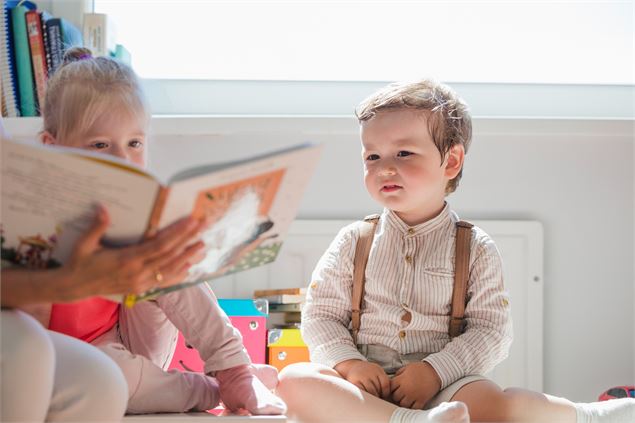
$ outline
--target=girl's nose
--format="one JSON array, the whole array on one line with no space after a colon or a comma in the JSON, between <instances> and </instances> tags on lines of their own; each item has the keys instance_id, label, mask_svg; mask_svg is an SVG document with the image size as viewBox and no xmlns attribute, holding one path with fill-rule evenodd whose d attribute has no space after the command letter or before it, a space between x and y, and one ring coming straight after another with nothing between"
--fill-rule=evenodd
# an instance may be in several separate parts
<instances>
[{"instance_id":1,"label":"girl's nose","mask_svg":"<svg viewBox=\"0 0 635 423\"><path fill-rule=\"evenodd\" d=\"M397 174L396 169L395 167L391 165L386 165L388 166L383 166L380 171L380 175L383 176L391 176Z\"/></svg>"}]
</instances>

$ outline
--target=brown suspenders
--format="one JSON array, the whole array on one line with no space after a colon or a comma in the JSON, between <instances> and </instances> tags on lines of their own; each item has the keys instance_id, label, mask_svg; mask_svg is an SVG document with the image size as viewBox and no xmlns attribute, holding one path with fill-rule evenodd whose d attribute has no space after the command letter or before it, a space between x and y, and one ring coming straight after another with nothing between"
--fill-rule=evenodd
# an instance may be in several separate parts
<instances>
[{"instance_id":1,"label":"brown suspenders","mask_svg":"<svg viewBox=\"0 0 635 423\"><path fill-rule=\"evenodd\" d=\"M448 332L451 338L458 336L464 331L466 323L464 317L465 306L467 301L467 289L469 274L469 267L471 232L472 224L465 221L458 221L456 225L455 275L452 299L451 316ZM359 331L361 320L361 306L364 293L365 271L376 227L379 220L379 215L369 215L357 224L360 234L355 251L352 298L352 311L351 320L353 341L357 345L357 335Z\"/></svg>"}]
</instances>

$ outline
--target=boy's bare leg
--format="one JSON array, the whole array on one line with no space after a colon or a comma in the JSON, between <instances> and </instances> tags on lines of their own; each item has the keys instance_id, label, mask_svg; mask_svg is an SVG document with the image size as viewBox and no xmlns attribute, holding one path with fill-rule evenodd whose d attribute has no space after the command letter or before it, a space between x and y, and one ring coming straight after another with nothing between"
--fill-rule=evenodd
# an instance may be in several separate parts
<instances>
[{"instance_id":1,"label":"boy's bare leg","mask_svg":"<svg viewBox=\"0 0 635 423\"><path fill-rule=\"evenodd\" d=\"M576 404L566 399L518 388L510 388L503 390L491 381L478 381L469 384L460 389L451 400L464 402L468 408L472 422L521 422L588 423L600 422L623 423L635 421L635 400L621 400L598 403L584 404Z\"/></svg>"},{"instance_id":2,"label":"boy's bare leg","mask_svg":"<svg viewBox=\"0 0 635 423\"><path fill-rule=\"evenodd\" d=\"M354 385L340 377L333 369L314 363L302 363L289 366L282 370L276 393L287 403L289 416L301 423L326 422L334 423L341 422L384 422L398 423L414 422L421 423L442 422L465 423L469 422L465 406L459 403L445 403L432 410L409 410L400 408L389 402L385 401L359 389Z\"/></svg>"}]
</instances>

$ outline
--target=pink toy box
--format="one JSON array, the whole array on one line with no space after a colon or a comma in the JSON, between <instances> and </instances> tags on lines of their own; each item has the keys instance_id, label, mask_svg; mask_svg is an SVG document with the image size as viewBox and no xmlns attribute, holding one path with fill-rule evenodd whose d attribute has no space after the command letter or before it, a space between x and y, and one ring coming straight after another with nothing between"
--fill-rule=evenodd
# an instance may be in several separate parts
<instances>
[{"instance_id":1,"label":"pink toy box","mask_svg":"<svg viewBox=\"0 0 635 423\"><path fill-rule=\"evenodd\" d=\"M253 363L260 364L266 364L267 333L266 326L266 320L268 313L268 302L263 299L218 299L219 304L228 316L232 324L238 329L242 336L244 345ZM176 349L172 360L168 369L174 369L199 372L203 372L203 363L197 350L185 343L183 336L179 333Z\"/></svg>"}]
</instances>

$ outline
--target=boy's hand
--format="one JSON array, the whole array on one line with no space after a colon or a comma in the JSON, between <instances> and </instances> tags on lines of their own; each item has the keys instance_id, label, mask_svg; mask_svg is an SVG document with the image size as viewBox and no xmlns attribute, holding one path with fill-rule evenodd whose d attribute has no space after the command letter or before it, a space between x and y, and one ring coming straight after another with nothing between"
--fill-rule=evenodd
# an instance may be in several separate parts
<instances>
[{"instance_id":1,"label":"boy's hand","mask_svg":"<svg viewBox=\"0 0 635 423\"><path fill-rule=\"evenodd\" d=\"M426 403L439 392L441 385L441 381L438 375L432 366L426 362L413 362L401 368L397 371L395 376L391 381L392 402L402 407L414 409L423 409Z\"/></svg>"},{"instance_id":2,"label":"boy's hand","mask_svg":"<svg viewBox=\"0 0 635 423\"><path fill-rule=\"evenodd\" d=\"M378 364L360 360L347 360L335 366L335 370L344 378L359 388L379 398L386 399L390 399L390 379L382 368Z\"/></svg>"}]
</instances>

